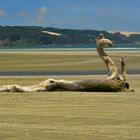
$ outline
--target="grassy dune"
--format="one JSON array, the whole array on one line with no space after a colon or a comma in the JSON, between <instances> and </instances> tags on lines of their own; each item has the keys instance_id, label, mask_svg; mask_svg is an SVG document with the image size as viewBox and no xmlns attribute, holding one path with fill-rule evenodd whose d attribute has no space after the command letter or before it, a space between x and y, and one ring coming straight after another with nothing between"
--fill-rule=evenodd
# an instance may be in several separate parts
<instances>
[{"instance_id":1,"label":"grassy dune","mask_svg":"<svg viewBox=\"0 0 140 140\"><path fill-rule=\"evenodd\" d=\"M123 31L119 31L122 35L124 35L128 36L136 34L140 34L140 32L131 32ZM110 33L114 33L119 32L117 31L109 31Z\"/></svg>"},{"instance_id":2,"label":"grassy dune","mask_svg":"<svg viewBox=\"0 0 140 140\"><path fill-rule=\"evenodd\" d=\"M140 75L134 76L128 76L128 80L132 86L136 91L135 93L98 93L76 92L65 92L33 93L0 93L0 140L18 140L16 139L25 140L71 140L75 139L86 140L117 140L115 139L124 140L138 140L140 137L140 89L139 85L140 79ZM21 85L34 84L39 82L50 77L49 76L45 77L0 77L0 85L5 84L17 83ZM63 79L75 79L104 78L103 76L62 76L51 76L50 78Z\"/></svg>"},{"instance_id":3,"label":"grassy dune","mask_svg":"<svg viewBox=\"0 0 140 140\"><path fill-rule=\"evenodd\" d=\"M81 69L79 70L90 69L104 69L105 67L104 63L98 55L96 51L28 51L7 51L3 51L1 52L0 53L0 70L72 70L70 69L75 70ZM127 65L127 68L140 68L140 60L139 62L140 55L140 51L108 51L108 54L111 55L113 59L114 59L118 66L120 66L120 62L119 60L121 56L124 56L125 61Z\"/></svg>"}]
</instances>

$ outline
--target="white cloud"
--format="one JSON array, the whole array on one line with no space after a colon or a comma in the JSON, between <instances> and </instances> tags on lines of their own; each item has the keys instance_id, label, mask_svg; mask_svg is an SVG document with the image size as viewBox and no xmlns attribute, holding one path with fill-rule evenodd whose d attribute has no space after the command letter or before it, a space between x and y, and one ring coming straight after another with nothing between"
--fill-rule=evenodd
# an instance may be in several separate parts
<instances>
[{"instance_id":1,"label":"white cloud","mask_svg":"<svg viewBox=\"0 0 140 140\"><path fill-rule=\"evenodd\" d=\"M48 8L45 6L41 7L38 11L38 14L41 15L46 15L48 12Z\"/></svg>"},{"instance_id":2,"label":"white cloud","mask_svg":"<svg viewBox=\"0 0 140 140\"><path fill-rule=\"evenodd\" d=\"M6 14L6 12L4 10L0 9L0 16L5 16Z\"/></svg>"},{"instance_id":3,"label":"white cloud","mask_svg":"<svg viewBox=\"0 0 140 140\"><path fill-rule=\"evenodd\" d=\"M44 23L46 19L46 15L48 14L48 10L47 6L42 6L44 7L40 7L37 12L36 22L39 24L40 24Z\"/></svg>"},{"instance_id":4,"label":"white cloud","mask_svg":"<svg viewBox=\"0 0 140 140\"><path fill-rule=\"evenodd\" d=\"M15 16L14 14L14 18L19 19L22 21L26 21L24 22L36 25L41 25L45 23L47 19L48 10L47 6L41 6L43 7L38 7L38 10L37 8L34 12L34 10L30 10L24 9L17 12Z\"/></svg>"}]
</instances>

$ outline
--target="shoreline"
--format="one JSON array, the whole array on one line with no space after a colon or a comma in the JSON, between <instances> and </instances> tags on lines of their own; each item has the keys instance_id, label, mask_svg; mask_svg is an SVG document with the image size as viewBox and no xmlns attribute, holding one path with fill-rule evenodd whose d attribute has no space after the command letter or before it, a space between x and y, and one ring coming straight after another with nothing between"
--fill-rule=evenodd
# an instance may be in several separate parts
<instances>
[{"instance_id":1,"label":"shoreline","mask_svg":"<svg viewBox=\"0 0 140 140\"><path fill-rule=\"evenodd\" d=\"M29 49L31 48L27 49L26 48L24 49L17 48L19 49L16 48L14 49L0 49L0 52L8 52L9 51L13 52L16 51L14 52L21 51L96 51L96 48L33 48ZM105 48L105 50L110 51L140 51L140 48Z\"/></svg>"},{"instance_id":2,"label":"shoreline","mask_svg":"<svg viewBox=\"0 0 140 140\"><path fill-rule=\"evenodd\" d=\"M97 52L96 48L74 48L76 49L70 48L65 49L63 48L57 49L53 48L55 49L49 49L45 48L47 49L0 49L0 54L50 54L48 55L53 54L69 54L73 53L74 55L78 54L76 55L82 54L84 55L86 53L90 54L97 53ZM139 56L140 52L140 49L127 49L111 48L105 48L105 51L109 53L116 54L124 53L122 54L126 55L128 53L134 54L138 54Z\"/></svg>"}]
</instances>

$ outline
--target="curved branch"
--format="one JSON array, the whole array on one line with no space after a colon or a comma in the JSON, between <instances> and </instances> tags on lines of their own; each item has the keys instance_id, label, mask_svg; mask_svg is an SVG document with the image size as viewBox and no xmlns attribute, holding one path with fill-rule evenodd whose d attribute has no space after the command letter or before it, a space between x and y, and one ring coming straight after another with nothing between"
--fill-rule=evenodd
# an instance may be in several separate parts
<instances>
[{"instance_id":1,"label":"curved branch","mask_svg":"<svg viewBox=\"0 0 140 140\"><path fill-rule=\"evenodd\" d=\"M112 41L108 40L110 39L105 39L102 33L101 33L97 39L96 38L97 51L100 57L102 58L106 65L108 70L108 75L110 76L106 79L118 80L119 76L118 75L118 70L114 62L109 55L106 55L108 54L104 52L104 47L103 49L104 45L108 45L108 46L112 47L113 44Z\"/></svg>"}]
</instances>

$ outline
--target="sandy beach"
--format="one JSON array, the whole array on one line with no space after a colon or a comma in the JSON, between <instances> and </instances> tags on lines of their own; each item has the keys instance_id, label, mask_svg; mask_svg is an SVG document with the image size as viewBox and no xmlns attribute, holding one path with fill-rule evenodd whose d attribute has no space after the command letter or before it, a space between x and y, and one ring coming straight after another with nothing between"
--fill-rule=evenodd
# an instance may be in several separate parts
<instances>
[{"instance_id":1,"label":"sandy beach","mask_svg":"<svg viewBox=\"0 0 140 140\"><path fill-rule=\"evenodd\" d=\"M116 93L112 92L108 93L98 92L58 92L20 93L0 93L0 139L9 139L13 140L20 139L36 139L39 135L39 139L50 139L54 140L59 138L62 140L66 139L71 140L71 138L75 139L85 139L89 140L91 139L114 140L119 139L124 140L135 140L140 138L140 120L139 122L140 114L139 108L140 104L140 75L128 75L128 81L130 84L130 88L135 89L135 92L122 92ZM0 77L0 85L7 84L13 84L26 85L35 84L41 81L49 78L62 79L66 79L70 80L75 79L102 79L106 77L98 75L96 76L81 76L83 75L75 76L65 76L24 76Z\"/></svg>"},{"instance_id":2,"label":"sandy beach","mask_svg":"<svg viewBox=\"0 0 140 140\"><path fill-rule=\"evenodd\" d=\"M59 139L64 140L79 139L83 140L87 139L117 140L115 139L124 140L140 139L140 113L139 109L140 103L140 74L127 74L127 80L130 84L130 89L134 89L136 92L117 92L119 93L112 92L108 93L100 92L44 92L35 93L33 92L17 93L0 92L0 139L9 139L13 140L22 139L49 139L54 140ZM39 70L57 70L55 71L62 70L104 70L105 66L96 51L34 51L28 52L24 51L10 52L4 51L6 52L0 52L0 71L19 71L23 70L28 72L28 70L32 71ZM30 85L39 83L42 81L50 78L70 80L77 79L103 79L107 77L107 75L97 75L92 74L88 75L62 75L22 76L0 76L0 85L9 85L13 84L24 85ZM119 58L123 55L125 60L127 69L135 69L140 70L140 51L107 51L112 57L114 59L118 66L120 66Z\"/></svg>"},{"instance_id":3,"label":"sandy beach","mask_svg":"<svg viewBox=\"0 0 140 140\"><path fill-rule=\"evenodd\" d=\"M62 0L0 0L0 140L140 140L140 0Z\"/></svg>"}]
</instances>

